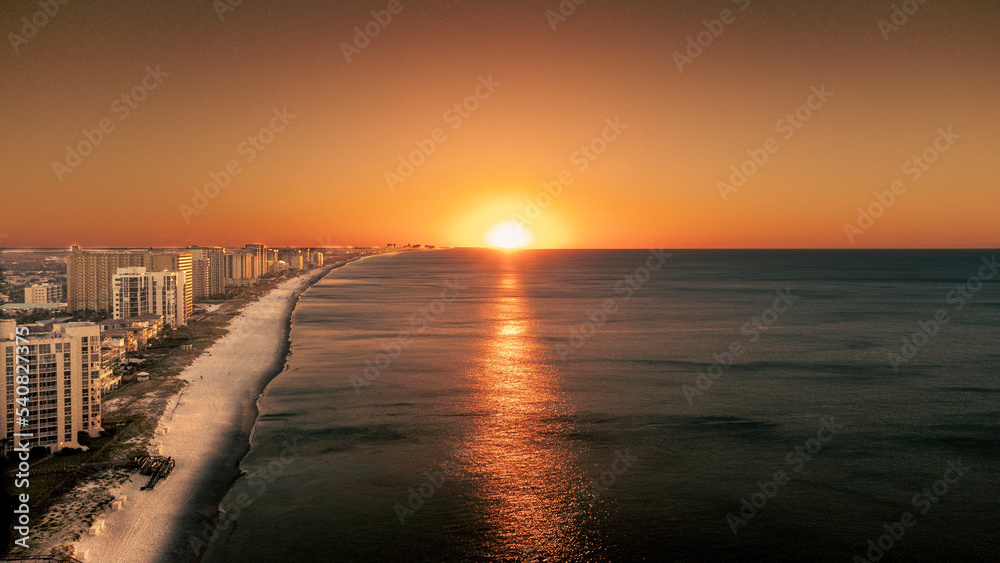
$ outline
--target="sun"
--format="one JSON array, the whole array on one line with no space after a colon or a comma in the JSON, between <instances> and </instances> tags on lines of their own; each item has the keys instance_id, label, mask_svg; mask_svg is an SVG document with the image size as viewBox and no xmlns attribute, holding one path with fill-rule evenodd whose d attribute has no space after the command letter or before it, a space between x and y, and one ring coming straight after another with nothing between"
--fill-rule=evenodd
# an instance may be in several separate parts
<instances>
[{"instance_id":1,"label":"sun","mask_svg":"<svg viewBox=\"0 0 1000 563\"><path fill-rule=\"evenodd\" d=\"M534 239L533 235L522 225L513 221L504 221L495 225L486 233L485 238L486 242L492 247L506 249L516 249L525 247L531 244Z\"/></svg>"}]
</instances>

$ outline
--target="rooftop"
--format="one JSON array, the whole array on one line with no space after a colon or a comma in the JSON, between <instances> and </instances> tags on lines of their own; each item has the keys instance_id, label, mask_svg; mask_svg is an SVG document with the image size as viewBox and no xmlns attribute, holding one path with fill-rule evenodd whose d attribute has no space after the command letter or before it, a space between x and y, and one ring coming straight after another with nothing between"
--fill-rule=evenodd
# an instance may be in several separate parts
<instances>
[{"instance_id":1,"label":"rooftop","mask_svg":"<svg viewBox=\"0 0 1000 563\"><path fill-rule=\"evenodd\" d=\"M0 306L0 310L22 310L45 309L53 309L66 308L68 303L8 303Z\"/></svg>"}]
</instances>

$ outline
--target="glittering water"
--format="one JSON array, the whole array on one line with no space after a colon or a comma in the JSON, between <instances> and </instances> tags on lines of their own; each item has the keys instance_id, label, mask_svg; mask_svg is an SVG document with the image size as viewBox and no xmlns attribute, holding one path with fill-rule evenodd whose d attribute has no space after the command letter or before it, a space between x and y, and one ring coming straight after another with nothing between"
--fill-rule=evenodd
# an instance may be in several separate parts
<instances>
[{"instance_id":1,"label":"glittering water","mask_svg":"<svg viewBox=\"0 0 1000 563\"><path fill-rule=\"evenodd\" d=\"M449 250L370 258L335 271L302 297L294 315L288 369L267 387L243 477L222 502L232 520L216 534L206 561L852 561L890 529L904 532L888 549L884 561L993 561L999 553L995 521L1000 509L1000 294L996 280L969 284L994 252L766 252L678 251L669 257L645 251L525 251ZM894 372L888 355L916 354ZM913 526L893 528L906 511L914 516ZM921 321L934 334L914 337ZM949 320L929 325L941 308ZM969 468L959 476L947 463ZM918 342L904 350L903 337Z\"/></svg>"}]
</instances>

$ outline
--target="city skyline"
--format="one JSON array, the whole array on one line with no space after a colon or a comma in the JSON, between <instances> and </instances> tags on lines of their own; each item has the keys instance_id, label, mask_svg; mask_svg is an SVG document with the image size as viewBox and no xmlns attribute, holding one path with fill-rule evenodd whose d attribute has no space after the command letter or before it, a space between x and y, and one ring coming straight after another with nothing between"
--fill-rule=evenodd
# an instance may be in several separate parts
<instances>
[{"instance_id":1,"label":"city skyline","mask_svg":"<svg viewBox=\"0 0 1000 563\"><path fill-rule=\"evenodd\" d=\"M190 2L160 6L52 4L48 15L38 2L14 1L0 7L7 43L0 59L0 93L7 103L0 157L19 211L44 201L46 221L63 225L51 230L34 214L19 212L0 219L4 247L179 247L209 243L230 246L252 238L290 246L374 246L389 242L482 247L487 232L500 222L523 216L535 247L608 248L920 248L989 247L1000 244L991 220L1000 165L992 156L1000 128L995 72L999 61L996 3L947 1L795 6L741 0L669 5L641 2L620 6L550 2L464 6L447 2L301 3L294 7L262 0L252 3Z\"/></svg>"}]
</instances>

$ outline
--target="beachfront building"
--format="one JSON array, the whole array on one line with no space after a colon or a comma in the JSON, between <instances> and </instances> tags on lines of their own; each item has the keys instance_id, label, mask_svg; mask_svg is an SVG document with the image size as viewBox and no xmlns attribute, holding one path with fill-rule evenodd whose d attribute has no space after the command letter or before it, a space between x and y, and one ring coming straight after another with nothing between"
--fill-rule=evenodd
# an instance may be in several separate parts
<instances>
[{"instance_id":1,"label":"beachfront building","mask_svg":"<svg viewBox=\"0 0 1000 563\"><path fill-rule=\"evenodd\" d=\"M243 249L227 250L224 256L225 283L227 287L238 286L247 286L257 283L262 272L262 265L258 260L258 256L256 252Z\"/></svg>"},{"instance_id":2,"label":"beachfront building","mask_svg":"<svg viewBox=\"0 0 1000 563\"><path fill-rule=\"evenodd\" d=\"M121 379L119 367L127 358L127 352L137 350L137 344L133 334L129 331L118 329L100 331L101 339L101 363L102 369L101 388L104 393L119 386Z\"/></svg>"},{"instance_id":3,"label":"beachfront building","mask_svg":"<svg viewBox=\"0 0 1000 563\"><path fill-rule=\"evenodd\" d=\"M43 283L27 286L24 291L24 303L61 303L63 298L63 288L61 284Z\"/></svg>"},{"instance_id":4,"label":"beachfront building","mask_svg":"<svg viewBox=\"0 0 1000 563\"><path fill-rule=\"evenodd\" d=\"M0 356L4 357L6 385L0 391L0 399L5 409L0 435L10 444L16 432L32 433L31 445L46 447L51 451L80 447L79 436L81 432L95 438L101 430L101 377L107 375L101 367L101 342L100 329L96 324L83 322L56 323L49 326L29 325L28 344L16 341L16 322L12 320L0 320ZM29 373L27 387L28 415L22 423L16 415L21 407L17 402L15 378L18 355L26 358ZM18 354L18 345L27 347L27 354Z\"/></svg>"},{"instance_id":5,"label":"beachfront building","mask_svg":"<svg viewBox=\"0 0 1000 563\"><path fill-rule=\"evenodd\" d=\"M75 245L67 257L68 295L68 310L75 311L87 309L105 311L113 311L113 279L119 268L134 267L144 267L149 271L179 271L185 273L185 280L191 280L193 276L191 254L180 252L156 251L84 251ZM183 294L185 317L189 317L193 311L193 287L185 287Z\"/></svg>"},{"instance_id":6,"label":"beachfront building","mask_svg":"<svg viewBox=\"0 0 1000 563\"><path fill-rule=\"evenodd\" d=\"M193 291L195 300L223 295L225 289L225 278L224 249L217 247L207 247L191 246L185 250L192 256L193 280Z\"/></svg>"},{"instance_id":7,"label":"beachfront building","mask_svg":"<svg viewBox=\"0 0 1000 563\"><path fill-rule=\"evenodd\" d=\"M134 332L125 329L113 328L114 329L101 330L102 344L102 361L108 364L104 367L112 368L121 363L126 356L128 352L133 352L138 350L138 342Z\"/></svg>"},{"instance_id":8,"label":"beachfront building","mask_svg":"<svg viewBox=\"0 0 1000 563\"><path fill-rule=\"evenodd\" d=\"M266 273L267 253L266 245L262 244L245 244L245 251L253 255L254 259L253 261L255 270L254 271L253 277L258 278Z\"/></svg>"},{"instance_id":9,"label":"beachfront building","mask_svg":"<svg viewBox=\"0 0 1000 563\"><path fill-rule=\"evenodd\" d=\"M278 253L278 259L287 263L288 267L291 269L303 269L307 263L306 252L299 249L281 249Z\"/></svg>"},{"instance_id":10,"label":"beachfront building","mask_svg":"<svg viewBox=\"0 0 1000 563\"><path fill-rule=\"evenodd\" d=\"M146 314L160 315L166 325L176 328L186 324L185 291L186 284L185 273L180 271L159 271L149 272L143 267L120 268L113 278L113 319L126 319Z\"/></svg>"},{"instance_id":11,"label":"beachfront building","mask_svg":"<svg viewBox=\"0 0 1000 563\"><path fill-rule=\"evenodd\" d=\"M193 313L193 275L192 254L185 252L181 253L173 252L149 252L144 265L147 271L155 273L162 272L183 272L183 287L181 293L185 319L190 317Z\"/></svg>"},{"instance_id":12,"label":"beachfront building","mask_svg":"<svg viewBox=\"0 0 1000 563\"><path fill-rule=\"evenodd\" d=\"M88 309L110 311L113 305L112 294L112 279L118 269L123 267L144 266L144 252L120 252L82 251L78 246L74 246L67 258L68 294L68 308L72 311Z\"/></svg>"},{"instance_id":13,"label":"beachfront building","mask_svg":"<svg viewBox=\"0 0 1000 563\"><path fill-rule=\"evenodd\" d=\"M196 302L205 298L208 294L209 261L204 259L192 258L192 272L191 285L193 289L193 297Z\"/></svg>"},{"instance_id":14,"label":"beachfront building","mask_svg":"<svg viewBox=\"0 0 1000 563\"><path fill-rule=\"evenodd\" d=\"M313 265L317 267L323 267L325 257L324 253L320 251L316 251L311 253L308 261Z\"/></svg>"},{"instance_id":15,"label":"beachfront building","mask_svg":"<svg viewBox=\"0 0 1000 563\"><path fill-rule=\"evenodd\" d=\"M158 337L164 326L163 319L160 315L146 314L124 319L106 319L98 323L102 331L122 330L130 333L135 344L135 348L128 348L131 352L140 347L146 347L150 341Z\"/></svg>"}]
</instances>

